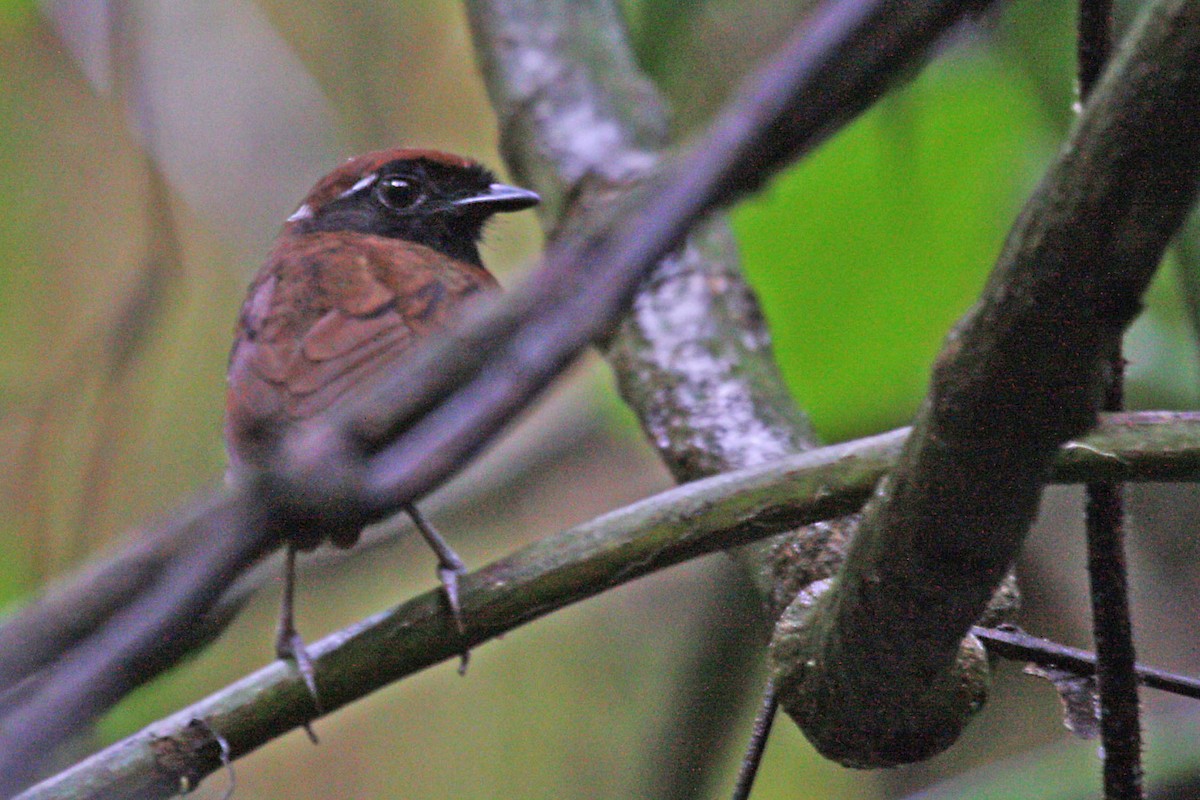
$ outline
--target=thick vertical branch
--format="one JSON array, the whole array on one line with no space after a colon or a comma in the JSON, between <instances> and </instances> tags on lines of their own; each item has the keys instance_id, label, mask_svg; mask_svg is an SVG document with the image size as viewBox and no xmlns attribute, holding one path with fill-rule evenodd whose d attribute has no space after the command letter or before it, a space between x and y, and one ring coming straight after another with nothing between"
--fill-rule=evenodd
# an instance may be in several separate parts
<instances>
[{"instance_id":1,"label":"thick vertical branch","mask_svg":"<svg viewBox=\"0 0 1200 800\"><path fill-rule=\"evenodd\" d=\"M962 639L1010 567L1032 522L1054 448L1094 424L1105 386L1101 358L1116 347L1171 236L1195 199L1200 157L1200 128L1192 123L1200 112L1200 1L1169 0L1155 4L1098 85L1065 146L1015 223L982 299L950 335L934 369L931 389L898 467L875 494L832 589L813 602L795 605L779 624L774 657L783 703L821 752L848 765L879 766L926 758L952 743L977 702L972 663L979 643Z\"/></svg>"}]
</instances>

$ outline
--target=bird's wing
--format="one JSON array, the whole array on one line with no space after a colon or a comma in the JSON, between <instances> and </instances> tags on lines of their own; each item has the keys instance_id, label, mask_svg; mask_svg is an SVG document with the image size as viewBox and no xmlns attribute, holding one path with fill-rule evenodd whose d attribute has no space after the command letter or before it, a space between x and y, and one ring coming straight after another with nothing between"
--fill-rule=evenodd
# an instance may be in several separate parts
<instances>
[{"instance_id":1,"label":"bird's wing","mask_svg":"<svg viewBox=\"0 0 1200 800\"><path fill-rule=\"evenodd\" d=\"M243 307L230 363L227 408L227 440L234 460L254 461L257 446L266 444L286 424L318 415L388 365L398 362L420 339L447 326L457 315L463 300L477 291L495 288L495 280L480 267L454 260L421 245L378 236L317 233L282 240L255 279Z\"/></svg>"}]
</instances>

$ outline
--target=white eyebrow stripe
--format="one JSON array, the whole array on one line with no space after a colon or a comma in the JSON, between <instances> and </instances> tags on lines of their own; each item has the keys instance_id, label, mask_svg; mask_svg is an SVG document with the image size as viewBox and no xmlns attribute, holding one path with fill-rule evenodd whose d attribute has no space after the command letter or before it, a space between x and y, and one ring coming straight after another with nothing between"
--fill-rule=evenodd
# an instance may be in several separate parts
<instances>
[{"instance_id":1,"label":"white eyebrow stripe","mask_svg":"<svg viewBox=\"0 0 1200 800\"><path fill-rule=\"evenodd\" d=\"M313 212L310 206L306 203L300 206L294 213L287 218L286 222L293 222L313 218Z\"/></svg>"},{"instance_id":2,"label":"white eyebrow stripe","mask_svg":"<svg viewBox=\"0 0 1200 800\"><path fill-rule=\"evenodd\" d=\"M378 173L370 173L362 178L351 187L337 197L344 198L372 185L378 178Z\"/></svg>"}]
</instances>

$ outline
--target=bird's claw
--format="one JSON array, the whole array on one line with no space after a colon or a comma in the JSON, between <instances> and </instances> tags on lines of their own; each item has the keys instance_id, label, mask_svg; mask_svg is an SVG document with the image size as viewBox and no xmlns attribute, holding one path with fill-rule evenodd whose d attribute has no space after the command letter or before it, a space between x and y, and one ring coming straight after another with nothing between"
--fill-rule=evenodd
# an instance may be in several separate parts
<instances>
[{"instance_id":1,"label":"bird's claw","mask_svg":"<svg viewBox=\"0 0 1200 800\"><path fill-rule=\"evenodd\" d=\"M466 573L465 565L460 561L456 563L446 563L439 565L438 575L457 631L460 637L465 637L465 623L459 599L459 578ZM465 675L469 663L470 649L465 647L460 655L459 675Z\"/></svg>"},{"instance_id":2,"label":"bird's claw","mask_svg":"<svg viewBox=\"0 0 1200 800\"><path fill-rule=\"evenodd\" d=\"M323 711L315 680L315 669L303 641L296 630L281 631L276 644L276 651L279 658L294 663L304 682L313 700L316 716L320 716ZM313 744L318 744L319 740L312 727L310 722L306 721L303 725L307 735Z\"/></svg>"}]
</instances>

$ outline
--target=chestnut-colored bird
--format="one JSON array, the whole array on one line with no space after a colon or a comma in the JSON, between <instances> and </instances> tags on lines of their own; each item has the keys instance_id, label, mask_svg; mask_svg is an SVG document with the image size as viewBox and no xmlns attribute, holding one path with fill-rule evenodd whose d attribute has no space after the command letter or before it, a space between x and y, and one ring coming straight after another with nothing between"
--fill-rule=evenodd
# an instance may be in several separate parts
<instances>
[{"instance_id":1,"label":"chestnut-colored bird","mask_svg":"<svg viewBox=\"0 0 1200 800\"><path fill-rule=\"evenodd\" d=\"M484 225L493 213L526 209L539 202L536 193L497 182L490 172L471 160L431 150L393 149L354 157L320 180L287 221L265 263L251 283L239 317L229 364L225 438L232 469L267 466L277 443L292 424L319 415L402 359L424 338L449 326L468 297L499 288L483 265L477 248ZM315 699L313 670L294 626L292 610L295 551L313 549L321 539L300 527L287 544L284 593L276 647L279 657L294 659ZM462 628L456 580L465 570L461 559L411 505L406 509L438 558L439 575L457 625ZM332 543L346 548L358 540L359 530L333 533Z\"/></svg>"}]
</instances>

